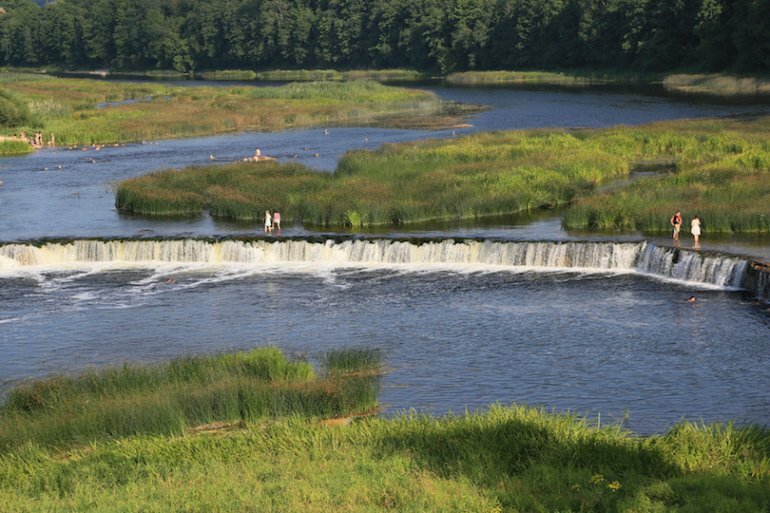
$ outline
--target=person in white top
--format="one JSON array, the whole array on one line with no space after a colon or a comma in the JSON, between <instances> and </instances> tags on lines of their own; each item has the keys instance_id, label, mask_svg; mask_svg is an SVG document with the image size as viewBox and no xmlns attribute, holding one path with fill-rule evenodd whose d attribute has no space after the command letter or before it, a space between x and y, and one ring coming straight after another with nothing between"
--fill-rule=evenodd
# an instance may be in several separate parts
<instances>
[{"instance_id":1,"label":"person in white top","mask_svg":"<svg viewBox=\"0 0 770 513\"><path fill-rule=\"evenodd\" d=\"M699 238L701 234L701 222L698 216L696 214L691 221L691 233L694 238L694 246L697 248L699 245Z\"/></svg>"},{"instance_id":2,"label":"person in white top","mask_svg":"<svg viewBox=\"0 0 770 513\"><path fill-rule=\"evenodd\" d=\"M272 231L272 229L271 214L269 210L265 210L264 233L268 233Z\"/></svg>"}]
</instances>

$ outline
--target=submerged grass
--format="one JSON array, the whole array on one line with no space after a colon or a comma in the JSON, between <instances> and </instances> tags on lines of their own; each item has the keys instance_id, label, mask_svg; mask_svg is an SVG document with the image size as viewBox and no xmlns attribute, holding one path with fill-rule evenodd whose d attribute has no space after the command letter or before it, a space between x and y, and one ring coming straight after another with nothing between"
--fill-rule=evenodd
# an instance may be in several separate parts
<instances>
[{"instance_id":1,"label":"submerged grass","mask_svg":"<svg viewBox=\"0 0 770 513\"><path fill-rule=\"evenodd\" d=\"M178 435L191 427L218 421L232 422L287 415L334 417L372 410L376 405L381 360L374 358L364 358L355 351L335 351L325 357L331 362L341 359L359 363L356 373L333 366L325 367L323 378L317 378L309 363L290 361L276 348L263 348L247 352L176 359L165 364L133 365L89 371L77 376L59 376L26 384L11 391L0 411L0 453L9 452L27 444L61 449L97 441L144 434Z\"/></svg>"},{"instance_id":2,"label":"submerged grass","mask_svg":"<svg viewBox=\"0 0 770 513\"><path fill-rule=\"evenodd\" d=\"M680 424L664 435L636 437L615 426L598 429L578 417L530 408L493 406L488 412L438 418L411 414L388 419L370 418L354 422L344 429L329 428L299 417L245 423L233 430L175 436L140 436L57 453L31 444L0 456L0 499L6 512L66 511L118 511L323 512L419 511L423 512L512 511L733 513L766 511L770 505L770 433L766 428Z\"/></svg>"},{"instance_id":3,"label":"submerged grass","mask_svg":"<svg viewBox=\"0 0 770 513\"><path fill-rule=\"evenodd\" d=\"M444 107L432 93L385 86L372 81L330 82L292 84L276 87L205 87L197 88L173 87L150 83L120 83L86 79L54 78L14 73L0 75L3 86L25 100L30 107L33 123L8 130L44 131L46 142L50 132L55 133L58 145L71 145L139 141L163 138L174 138L253 130L273 130L316 125L337 125L345 123L372 124L404 123L405 119L436 116L436 123L451 123L455 117L444 118ZM141 102L119 103L132 99L146 100Z\"/></svg>"},{"instance_id":4,"label":"submerged grass","mask_svg":"<svg viewBox=\"0 0 770 513\"><path fill-rule=\"evenodd\" d=\"M294 164L246 163L161 172L120 183L115 203L120 210L148 215L167 214L196 215L208 207L215 218L257 220L265 210L280 210L285 223L348 226L394 225L433 220L469 218L512 213L573 203L563 219L567 227L588 230L641 230L652 233L669 231L668 219L676 209L699 215L707 232L770 233L770 117L749 119L676 121L600 130L536 130L477 134L456 139L387 145L376 151L352 151L345 155L332 175L310 171ZM635 169L658 170L658 176L642 179L625 188L596 192L604 184L628 176Z\"/></svg>"}]
</instances>

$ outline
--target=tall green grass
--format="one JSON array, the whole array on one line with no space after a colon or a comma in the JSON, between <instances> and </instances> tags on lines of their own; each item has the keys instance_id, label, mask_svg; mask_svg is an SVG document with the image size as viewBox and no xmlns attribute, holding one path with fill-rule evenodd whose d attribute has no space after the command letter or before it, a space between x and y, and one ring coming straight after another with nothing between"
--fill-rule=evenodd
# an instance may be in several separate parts
<instances>
[{"instance_id":1,"label":"tall green grass","mask_svg":"<svg viewBox=\"0 0 770 513\"><path fill-rule=\"evenodd\" d=\"M343 429L326 427L296 417L245 424L232 431L178 436L141 436L113 442L102 442L60 453L30 445L0 456L0 499L6 512L132 511L307 512L339 511L348 512L413 511L427 512L510 511L719 513L762 512L770 507L770 432L765 428L681 423L662 435L639 438L615 425L598 429L579 417L518 406L494 406L487 412L437 418L413 414L389 418L366 418Z\"/></svg>"},{"instance_id":2,"label":"tall green grass","mask_svg":"<svg viewBox=\"0 0 770 513\"><path fill-rule=\"evenodd\" d=\"M337 359L356 361L365 372L353 372L333 366L324 367L324 377L318 379L308 362L291 362L275 348L264 348L241 353L182 358L166 363L147 365L132 365L89 371L76 376L57 376L23 385L11 391L0 411L0 453L10 451L29 443L47 447L64 448L104 440L143 434L177 435L192 427L217 421L239 421L290 415L333 417L372 410L376 406L379 382L380 360L371 358L364 359L355 351L337 351L326 355L331 363Z\"/></svg>"},{"instance_id":3,"label":"tall green grass","mask_svg":"<svg viewBox=\"0 0 770 513\"><path fill-rule=\"evenodd\" d=\"M7 156L22 155L27 154L33 151L32 146L19 140L14 140L11 139L7 140L0 140L0 156Z\"/></svg>"}]
</instances>

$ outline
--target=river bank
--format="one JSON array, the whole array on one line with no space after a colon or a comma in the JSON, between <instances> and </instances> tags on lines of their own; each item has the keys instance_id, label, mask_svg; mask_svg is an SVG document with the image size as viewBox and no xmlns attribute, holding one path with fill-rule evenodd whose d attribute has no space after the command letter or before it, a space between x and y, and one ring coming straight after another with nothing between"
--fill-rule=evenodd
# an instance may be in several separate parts
<instances>
[{"instance_id":1,"label":"river bank","mask_svg":"<svg viewBox=\"0 0 770 513\"><path fill-rule=\"evenodd\" d=\"M465 113L439 101L433 94L423 91L384 86L372 81L304 83L270 87L189 88L149 82L133 83L86 79L58 78L36 75L6 73L0 76L3 87L25 101L29 106L32 121L23 126L9 127L8 130L34 132L55 133L57 144L65 146L121 143L249 131L271 131L310 126L370 125L389 126L453 126Z\"/></svg>"}]
</instances>

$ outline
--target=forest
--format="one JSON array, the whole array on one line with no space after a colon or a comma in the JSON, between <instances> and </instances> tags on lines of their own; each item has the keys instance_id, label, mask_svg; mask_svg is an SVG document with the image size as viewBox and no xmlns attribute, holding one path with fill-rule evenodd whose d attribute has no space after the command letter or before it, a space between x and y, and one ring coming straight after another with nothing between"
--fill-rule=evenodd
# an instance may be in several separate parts
<instances>
[{"instance_id":1,"label":"forest","mask_svg":"<svg viewBox=\"0 0 770 513\"><path fill-rule=\"evenodd\" d=\"M512 69L585 69L656 72L682 70L763 74L770 71L770 3L766 0L58 0L42 5L31 0L0 0L0 66L59 66L71 69L153 70L158 69L185 72L230 69L293 69L312 68L359 69L406 68L442 74L458 71Z\"/></svg>"}]
</instances>

